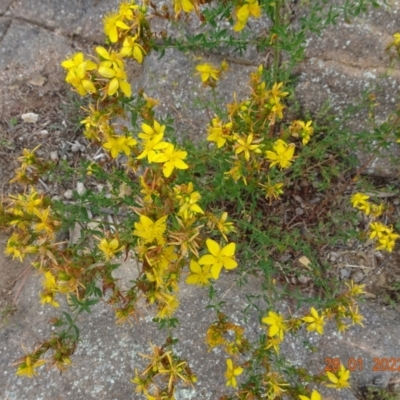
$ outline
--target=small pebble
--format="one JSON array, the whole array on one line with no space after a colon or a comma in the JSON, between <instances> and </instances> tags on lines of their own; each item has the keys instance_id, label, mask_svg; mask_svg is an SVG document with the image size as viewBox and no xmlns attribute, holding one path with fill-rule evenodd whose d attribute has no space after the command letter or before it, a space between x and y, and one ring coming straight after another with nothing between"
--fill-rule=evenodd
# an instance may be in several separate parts
<instances>
[{"instance_id":1,"label":"small pebble","mask_svg":"<svg viewBox=\"0 0 400 400\"><path fill-rule=\"evenodd\" d=\"M334 252L330 252L328 255L327 259L328 257L328 261L329 260L333 262L337 261L339 257L338 258L338 253Z\"/></svg>"},{"instance_id":2,"label":"small pebble","mask_svg":"<svg viewBox=\"0 0 400 400\"><path fill-rule=\"evenodd\" d=\"M83 183L82 182L78 182L77 185L77 189L76 189L78 194L81 195L83 195L86 191L86 189Z\"/></svg>"},{"instance_id":3,"label":"small pebble","mask_svg":"<svg viewBox=\"0 0 400 400\"><path fill-rule=\"evenodd\" d=\"M350 271L348 270L349 269L344 268L340 269L340 275L341 279L345 280L349 278L350 276Z\"/></svg>"},{"instance_id":4,"label":"small pebble","mask_svg":"<svg viewBox=\"0 0 400 400\"><path fill-rule=\"evenodd\" d=\"M51 151L50 154L50 159L53 161L58 161L59 157L58 156L58 152L56 151Z\"/></svg>"},{"instance_id":5,"label":"small pebble","mask_svg":"<svg viewBox=\"0 0 400 400\"><path fill-rule=\"evenodd\" d=\"M299 216L303 215L304 214L304 210L301 208L297 207L295 210L296 215Z\"/></svg>"},{"instance_id":6,"label":"small pebble","mask_svg":"<svg viewBox=\"0 0 400 400\"><path fill-rule=\"evenodd\" d=\"M298 279L300 283L304 284L310 281L311 279L310 277L302 274L300 275L299 275Z\"/></svg>"},{"instance_id":7,"label":"small pebble","mask_svg":"<svg viewBox=\"0 0 400 400\"><path fill-rule=\"evenodd\" d=\"M288 261L292 258L292 255L290 253L286 253L282 255L279 260L282 263L284 263Z\"/></svg>"},{"instance_id":8,"label":"small pebble","mask_svg":"<svg viewBox=\"0 0 400 400\"><path fill-rule=\"evenodd\" d=\"M358 283L362 281L365 275L364 274L361 270L357 270L359 271L355 271L352 275L351 273L351 279L356 283Z\"/></svg>"},{"instance_id":9,"label":"small pebble","mask_svg":"<svg viewBox=\"0 0 400 400\"><path fill-rule=\"evenodd\" d=\"M68 190L64 192L64 197L69 200L73 198L73 192L72 190Z\"/></svg>"},{"instance_id":10,"label":"small pebble","mask_svg":"<svg viewBox=\"0 0 400 400\"><path fill-rule=\"evenodd\" d=\"M71 147L71 151L74 153L76 153L76 152L80 151L81 147L80 143L79 142L75 142Z\"/></svg>"},{"instance_id":11,"label":"small pebble","mask_svg":"<svg viewBox=\"0 0 400 400\"><path fill-rule=\"evenodd\" d=\"M294 195L293 197L295 201L299 202L297 203L302 203L303 201L301 197L297 195Z\"/></svg>"},{"instance_id":12,"label":"small pebble","mask_svg":"<svg viewBox=\"0 0 400 400\"><path fill-rule=\"evenodd\" d=\"M20 115L22 119L25 123L36 123L38 120L39 115L31 112Z\"/></svg>"}]
</instances>

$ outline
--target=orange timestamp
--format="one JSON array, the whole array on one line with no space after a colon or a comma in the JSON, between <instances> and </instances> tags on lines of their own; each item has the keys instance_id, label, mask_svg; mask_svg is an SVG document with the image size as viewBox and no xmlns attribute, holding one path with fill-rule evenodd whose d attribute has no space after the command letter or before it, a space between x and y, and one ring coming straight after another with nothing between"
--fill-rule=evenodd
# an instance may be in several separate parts
<instances>
[{"instance_id":1,"label":"orange timestamp","mask_svg":"<svg viewBox=\"0 0 400 400\"><path fill-rule=\"evenodd\" d=\"M372 371L400 371L400 358L393 358L395 357L387 358L383 357L381 358L373 358L373 362ZM362 371L364 368L364 360L361 358L352 358L352 357L347 360L347 366L343 364L350 371ZM339 358L333 358L328 357L324 359L325 365L324 371L338 371L342 363Z\"/></svg>"}]
</instances>

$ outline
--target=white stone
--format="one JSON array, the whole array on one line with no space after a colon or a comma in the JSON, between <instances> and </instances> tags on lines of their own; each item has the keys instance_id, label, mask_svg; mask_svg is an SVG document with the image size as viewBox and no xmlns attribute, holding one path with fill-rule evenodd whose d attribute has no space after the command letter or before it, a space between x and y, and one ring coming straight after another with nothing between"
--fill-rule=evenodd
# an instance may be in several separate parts
<instances>
[{"instance_id":1,"label":"white stone","mask_svg":"<svg viewBox=\"0 0 400 400\"><path fill-rule=\"evenodd\" d=\"M36 123L38 120L39 115L31 112L20 115L22 119L25 123Z\"/></svg>"},{"instance_id":2,"label":"white stone","mask_svg":"<svg viewBox=\"0 0 400 400\"><path fill-rule=\"evenodd\" d=\"M58 152L56 151L51 151L50 154L50 159L53 161L58 161L59 157L58 156Z\"/></svg>"},{"instance_id":3,"label":"white stone","mask_svg":"<svg viewBox=\"0 0 400 400\"><path fill-rule=\"evenodd\" d=\"M83 195L86 191L86 189L83 183L82 182L78 182L77 185L76 189L78 194L81 195Z\"/></svg>"},{"instance_id":4,"label":"white stone","mask_svg":"<svg viewBox=\"0 0 400 400\"><path fill-rule=\"evenodd\" d=\"M75 153L81 150L81 144L78 142L74 142L76 143L72 144L71 149L71 151Z\"/></svg>"},{"instance_id":5,"label":"white stone","mask_svg":"<svg viewBox=\"0 0 400 400\"><path fill-rule=\"evenodd\" d=\"M64 193L64 197L69 200L73 198L73 191L69 189L70 190L65 191Z\"/></svg>"},{"instance_id":6,"label":"white stone","mask_svg":"<svg viewBox=\"0 0 400 400\"><path fill-rule=\"evenodd\" d=\"M300 283L304 284L310 281L311 279L311 278L302 274L300 275L299 275L298 279Z\"/></svg>"}]
</instances>

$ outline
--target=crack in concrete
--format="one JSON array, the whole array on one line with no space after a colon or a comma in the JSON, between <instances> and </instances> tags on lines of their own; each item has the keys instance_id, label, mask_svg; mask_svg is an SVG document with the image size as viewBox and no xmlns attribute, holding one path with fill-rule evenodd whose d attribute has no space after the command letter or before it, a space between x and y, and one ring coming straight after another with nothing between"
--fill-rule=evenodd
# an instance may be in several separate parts
<instances>
[{"instance_id":1,"label":"crack in concrete","mask_svg":"<svg viewBox=\"0 0 400 400\"><path fill-rule=\"evenodd\" d=\"M373 73L374 75L392 77L400 79L400 69L393 67L387 67L368 65L361 66L360 64L348 62L340 60L336 60L328 58L320 58L314 57L303 60L303 63L311 64L311 60L313 60L313 66L317 66L321 62L328 65L332 66L332 68L337 69L337 67L341 67L346 69L348 71L355 71L354 76L361 75L368 73Z\"/></svg>"},{"instance_id":2,"label":"crack in concrete","mask_svg":"<svg viewBox=\"0 0 400 400\"><path fill-rule=\"evenodd\" d=\"M16 0L14 0L10 2L3 13L0 13L0 17L4 16Z\"/></svg>"},{"instance_id":3,"label":"crack in concrete","mask_svg":"<svg viewBox=\"0 0 400 400\"><path fill-rule=\"evenodd\" d=\"M0 46L9 29L11 25L12 20L12 16L8 22L8 26L7 24L5 31L1 37L0 35ZM4 17L3 16L6 18L8 17L5 15L10 8L16 0L10 2L3 13L0 13L0 17Z\"/></svg>"},{"instance_id":4,"label":"crack in concrete","mask_svg":"<svg viewBox=\"0 0 400 400\"><path fill-rule=\"evenodd\" d=\"M5 32L1 35L0 36L0 47L1 45L1 44L9 29L9 28L11 25L12 20L10 19L5 23L6 27Z\"/></svg>"},{"instance_id":5,"label":"crack in concrete","mask_svg":"<svg viewBox=\"0 0 400 400\"><path fill-rule=\"evenodd\" d=\"M19 22L25 23L42 29L53 34L57 31L58 28L47 25L39 21L35 20L28 19L20 16L15 16L11 15L7 24L7 27L4 33L0 38L0 47L3 41L7 34L11 26L14 21ZM59 30L57 33L57 35L65 38L71 41L70 45L74 48L77 44L82 45L88 43L88 42L94 45L102 45L105 43L92 40L85 37L76 33L70 33Z\"/></svg>"}]
</instances>

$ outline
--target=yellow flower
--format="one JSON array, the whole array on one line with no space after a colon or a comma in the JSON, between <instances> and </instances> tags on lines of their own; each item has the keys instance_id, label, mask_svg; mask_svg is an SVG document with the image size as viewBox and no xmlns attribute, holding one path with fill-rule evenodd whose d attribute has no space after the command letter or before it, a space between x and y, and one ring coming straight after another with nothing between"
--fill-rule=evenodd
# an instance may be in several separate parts
<instances>
[{"instance_id":1,"label":"yellow flower","mask_svg":"<svg viewBox=\"0 0 400 400\"><path fill-rule=\"evenodd\" d=\"M281 396L286 390L281 387L284 386L289 386L289 384L281 382L279 381L283 378L281 378L278 373L271 372L267 374L266 374L263 380L263 384L266 386L267 390L267 398L272 400L277 398Z\"/></svg>"},{"instance_id":2,"label":"yellow flower","mask_svg":"<svg viewBox=\"0 0 400 400\"><path fill-rule=\"evenodd\" d=\"M54 232L54 227L52 222L49 216L50 211L50 207L47 207L49 208L43 210L39 210L35 209L34 212L36 216L40 219L40 222L36 223L34 226L34 230L39 233L43 231L50 235Z\"/></svg>"},{"instance_id":3,"label":"yellow flower","mask_svg":"<svg viewBox=\"0 0 400 400\"><path fill-rule=\"evenodd\" d=\"M5 249L4 253L13 257L13 259L18 258L22 262L26 254L25 253L21 242L22 240L18 235L17 233L13 233L11 237L8 239L6 248Z\"/></svg>"},{"instance_id":4,"label":"yellow flower","mask_svg":"<svg viewBox=\"0 0 400 400\"><path fill-rule=\"evenodd\" d=\"M103 65L100 65L98 69L99 74L104 77L110 79L108 86L107 93L110 96L114 95L119 88L127 98L131 96L131 86L127 81L127 77L124 69L120 68L115 65L111 68Z\"/></svg>"},{"instance_id":5,"label":"yellow flower","mask_svg":"<svg viewBox=\"0 0 400 400\"><path fill-rule=\"evenodd\" d=\"M315 390L314 389L310 397L308 397L303 395L299 395L299 399L302 400L322 400L321 395Z\"/></svg>"},{"instance_id":6,"label":"yellow flower","mask_svg":"<svg viewBox=\"0 0 400 400\"><path fill-rule=\"evenodd\" d=\"M368 203L369 196L362 193L355 193L351 198L351 202L353 207L358 209L362 211L367 215L369 215L371 206L369 202Z\"/></svg>"},{"instance_id":7,"label":"yellow flower","mask_svg":"<svg viewBox=\"0 0 400 400\"><path fill-rule=\"evenodd\" d=\"M365 319L364 318L361 314L358 313L358 306L354 308L354 311L352 307L349 307L350 317L352 321L353 325L358 324L364 327L363 323L361 322Z\"/></svg>"},{"instance_id":8,"label":"yellow flower","mask_svg":"<svg viewBox=\"0 0 400 400\"><path fill-rule=\"evenodd\" d=\"M284 322L283 317L274 312L270 311L268 314L268 316L263 318L262 322L268 325L270 325L268 335L269 337L273 337L277 335L278 335L281 341L283 340L284 336L284 332L287 331L287 327Z\"/></svg>"},{"instance_id":9,"label":"yellow flower","mask_svg":"<svg viewBox=\"0 0 400 400\"><path fill-rule=\"evenodd\" d=\"M36 370L34 370L47 362L46 360L41 360L33 361L31 356L26 356L24 361L20 364L17 371L16 370L16 375L25 376L29 377L30 378L37 374Z\"/></svg>"},{"instance_id":10,"label":"yellow flower","mask_svg":"<svg viewBox=\"0 0 400 400\"><path fill-rule=\"evenodd\" d=\"M29 214L34 214L37 209L37 206L41 206L42 204L42 198L37 198L38 194L33 187L32 189L31 187L31 192L28 196L24 196L24 205L25 211Z\"/></svg>"},{"instance_id":11,"label":"yellow flower","mask_svg":"<svg viewBox=\"0 0 400 400\"><path fill-rule=\"evenodd\" d=\"M222 235L226 241L228 240L226 234L236 231L234 226L232 222L227 222L228 214L227 212L223 212L219 220L216 221L216 226L219 231Z\"/></svg>"},{"instance_id":12,"label":"yellow flower","mask_svg":"<svg viewBox=\"0 0 400 400\"><path fill-rule=\"evenodd\" d=\"M258 0L247 0L245 4L236 10L236 17L237 21L234 27L234 31L239 31L243 30L247 23L248 19L250 15L258 19L261 15L261 8L259 4Z\"/></svg>"},{"instance_id":13,"label":"yellow flower","mask_svg":"<svg viewBox=\"0 0 400 400\"><path fill-rule=\"evenodd\" d=\"M264 185L260 183L258 184L262 187L265 188L266 194L265 198L269 199L270 203L271 204L273 200L279 200L279 196L283 194L283 183L271 184L269 175L268 177L268 182Z\"/></svg>"},{"instance_id":14,"label":"yellow flower","mask_svg":"<svg viewBox=\"0 0 400 400\"><path fill-rule=\"evenodd\" d=\"M88 93L94 93L97 91L92 81L88 79L87 71L95 70L98 66L93 62L89 60L84 60L83 53L76 53L73 57L62 62L61 64L68 72L65 81L73 86L82 97Z\"/></svg>"},{"instance_id":15,"label":"yellow flower","mask_svg":"<svg viewBox=\"0 0 400 400\"><path fill-rule=\"evenodd\" d=\"M371 232L370 233L369 238L372 239L376 238L378 239L382 238L385 234L387 230L387 226L379 222L372 222L369 228Z\"/></svg>"},{"instance_id":16,"label":"yellow flower","mask_svg":"<svg viewBox=\"0 0 400 400\"><path fill-rule=\"evenodd\" d=\"M55 276L49 271L45 271L43 283L44 292L39 294L41 295L40 296L41 300L40 299L41 304L45 304L49 303L50 304L54 307L59 307L59 303L54 300L54 297L55 293L58 289L58 287Z\"/></svg>"},{"instance_id":17,"label":"yellow flower","mask_svg":"<svg viewBox=\"0 0 400 400\"><path fill-rule=\"evenodd\" d=\"M153 127L145 123L142 124L142 128L143 132L139 133L138 137L144 140L150 140L157 136L158 135L163 134L159 137L162 138L164 134L166 126L164 125L160 125L160 123L155 120L154 119L153 126Z\"/></svg>"},{"instance_id":18,"label":"yellow flower","mask_svg":"<svg viewBox=\"0 0 400 400\"><path fill-rule=\"evenodd\" d=\"M338 389L346 388L350 386L350 384L348 381L350 377L350 371L346 369L343 365L341 365L339 370L336 375L331 372L327 371L326 373L328 378L332 383L333 384L328 384L325 386L333 388Z\"/></svg>"},{"instance_id":19,"label":"yellow flower","mask_svg":"<svg viewBox=\"0 0 400 400\"><path fill-rule=\"evenodd\" d=\"M317 311L316 311L314 307L311 307L310 311L310 315L302 318L303 321L309 324L307 327L308 332L309 331L317 331L321 336L323 333L324 321L324 317L323 315L319 316Z\"/></svg>"},{"instance_id":20,"label":"yellow flower","mask_svg":"<svg viewBox=\"0 0 400 400\"><path fill-rule=\"evenodd\" d=\"M279 336L275 337L268 336L267 342L265 348L268 349L272 347L273 347L277 355L280 351L279 345L283 342L282 341Z\"/></svg>"},{"instance_id":21,"label":"yellow flower","mask_svg":"<svg viewBox=\"0 0 400 400\"><path fill-rule=\"evenodd\" d=\"M191 12L195 9L194 2L190 0L174 0L174 7L175 15L178 16L182 10L187 13Z\"/></svg>"},{"instance_id":22,"label":"yellow flower","mask_svg":"<svg viewBox=\"0 0 400 400\"><path fill-rule=\"evenodd\" d=\"M133 234L140 237L144 239L144 243L150 243L156 240L160 244L164 244L164 240L163 235L166 229L166 223L168 215L163 216L155 222L154 222L148 217L144 215L140 215L140 222L134 224L135 228Z\"/></svg>"},{"instance_id":23,"label":"yellow flower","mask_svg":"<svg viewBox=\"0 0 400 400\"><path fill-rule=\"evenodd\" d=\"M346 282L345 284L349 289L349 294L351 297L358 296L365 293L364 289L365 287L365 285L364 284L360 285L356 284L355 285L353 281L349 281L351 282L349 283Z\"/></svg>"},{"instance_id":24,"label":"yellow flower","mask_svg":"<svg viewBox=\"0 0 400 400\"><path fill-rule=\"evenodd\" d=\"M232 128L232 123L223 124L219 119L218 117L212 119L212 124L208 126L207 130L208 130L209 135L207 136L207 140L213 142L215 142L218 148L220 148L225 144L227 139L230 135L230 132Z\"/></svg>"},{"instance_id":25,"label":"yellow flower","mask_svg":"<svg viewBox=\"0 0 400 400\"><path fill-rule=\"evenodd\" d=\"M272 167L278 164L282 169L290 167L292 159L294 158L295 147L293 143L288 145L282 140L278 139L273 146L273 151L266 151L266 158L271 161L270 167Z\"/></svg>"},{"instance_id":26,"label":"yellow flower","mask_svg":"<svg viewBox=\"0 0 400 400\"><path fill-rule=\"evenodd\" d=\"M136 36L130 36L126 37L123 43L123 46L120 52L121 55L125 57L130 56L132 56L140 65L143 61L143 57L146 53L144 49L140 44L135 42L137 41L138 35L134 35Z\"/></svg>"},{"instance_id":27,"label":"yellow flower","mask_svg":"<svg viewBox=\"0 0 400 400\"><path fill-rule=\"evenodd\" d=\"M223 174L228 175L230 175L235 182L236 182L241 178L242 178L245 185L247 185L246 174L246 172L240 161L241 160L236 159L234 162L233 167L228 171Z\"/></svg>"},{"instance_id":28,"label":"yellow flower","mask_svg":"<svg viewBox=\"0 0 400 400\"><path fill-rule=\"evenodd\" d=\"M229 270L237 267L237 262L233 259L235 251L235 243L231 242L226 246L221 249L218 243L211 239L207 239L206 244L208 249L211 254L207 254L202 256L199 260L199 265L211 265L211 274L214 279L218 279L221 271L223 267Z\"/></svg>"},{"instance_id":29,"label":"yellow flower","mask_svg":"<svg viewBox=\"0 0 400 400\"><path fill-rule=\"evenodd\" d=\"M170 143L167 143L163 150L163 152L158 154L154 156L152 161L158 163L163 163L163 175L168 178L172 173L175 168L180 169L186 169L190 167L183 161L187 156L187 152L180 150L175 150L174 145Z\"/></svg>"},{"instance_id":30,"label":"yellow flower","mask_svg":"<svg viewBox=\"0 0 400 400\"><path fill-rule=\"evenodd\" d=\"M196 66L196 69L201 77L201 79L203 83L208 81L212 78L215 82L219 79L219 75L220 71L210 64L209 63L206 63Z\"/></svg>"},{"instance_id":31,"label":"yellow flower","mask_svg":"<svg viewBox=\"0 0 400 400\"><path fill-rule=\"evenodd\" d=\"M46 271L45 274L43 283L43 287L47 290L51 291L55 291L57 288L57 284L55 278L55 277L50 271Z\"/></svg>"},{"instance_id":32,"label":"yellow flower","mask_svg":"<svg viewBox=\"0 0 400 400\"><path fill-rule=\"evenodd\" d=\"M217 228L223 236L226 241L227 239L227 238L225 234L232 232L235 232L236 230L234 226L233 222L227 222L228 213L227 212L223 212L219 221L217 221Z\"/></svg>"},{"instance_id":33,"label":"yellow flower","mask_svg":"<svg viewBox=\"0 0 400 400\"><path fill-rule=\"evenodd\" d=\"M371 204L371 214L373 217L377 217L381 216L385 208L384 204L377 205L375 204Z\"/></svg>"},{"instance_id":34,"label":"yellow flower","mask_svg":"<svg viewBox=\"0 0 400 400\"><path fill-rule=\"evenodd\" d=\"M129 156L131 152L131 148L130 147L134 146L137 144L136 140L130 137L120 136L116 138L110 136L107 141L103 145L104 148L110 150L112 158L116 158L119 154L119 153L124 152L126 156Z\"/></svg>"},{"instance_id":35,"label":"yellow flower","mask_svg":"<svg viewBox=\"0 0 400 400\"><path fill-rule=\"evenodd\" d=\"M397 46L395 47L400 46L400 33L396 33L393 35L393 39L394 39L392 43L392 45Z\"/></svg>"},{"instance_id":36,"label":"yellow flower","mask_svg":"<svg viewBox=\"0 0 400 400\"><path fill-rule=\"evenodd\" d=\"M134 19L133 10L135 10L139 8L139 6L131 3L135 3L132 1L133 2L126 1L122 1L119 7L119 14L120 18L124 19L125 18L131 21L132 20Z\"/></svg>"},{"instance_id":37,"label":"yellow flower","mask_svg":"<svg viewBox=\"0 0 400 400\"><path fill-rule=\"evenodd\" d=\"M75 69L85 63L86 69L87 70L93 70L97 68L97 66L95 62L89 60L85 60L84 54L82 52L78 52L73 55L70 59L64 60L61 64L62 67L68 70Z\"/></svg>"},{"instance_id":38,"label":"yellow flower","mask_svg":"<svg viewBox=\"0 0 400 400\"><path fill-rule=\"evenodd\" d=\"M179 301L176 296L172 295L168 295L164 293L164 294L156 299L159 301L159 309L157 314L156 315L157 318L161 318L162 319L171 317L175 312L179 306Z\"/></svg>"},{"instance_id":39,"label":"yellow flower","mask_svg":"<svg viewBox=\"0 0 400 400\"><path fill-rule=\"evenodd\" d=\"M185 283L203 286L209 285L210 284L210 280L212 277L212 275L210 271L212 266L208 265L204 265L202 268L196 261L192 260L190 262L190 267L191 273L187 278Z\"/></svg>"},{"instance_id":40,"label":"yellow flower","mask_svg":"<svg viewBox=\"0 0 400 400\"><path fill-rule=\"evenodd\" d=\"M114 12L107 14L104 18L103 23L104 21L104 31L107 36L112 43L116 43L118 40L118 28L124 30L129 30L129 26L126 25L121 19L120 13L116 12Z\"/></svg>"},{"instance_id":41,"label":"yellow flower","mask_svg":"<svg viewBox=\"0 0 400 400\"><path fill-rule=\"evenodd\" d=\"M245 158L248 162L250 158L250 152L253 151L258 154L262 152L259 148L260 146L258 143L263 139L259 139L255 141L254 142L258 144L251 144L253 143L253 134L252 133L248 135L246 139L243 139L239 137L236 138L237 143L235 151L236 154L240 154L240 153L244 152Z\"/></svg>"},{"instance_id":42,"label":"yellow flower","mask_svg":"<svg viewBox=\"0 0 400 400\"><path fill-rule=\"evenodd\" d=\"M54 293L50 292L46 292L44 293L40 293L40 303L43 304L49 304L56 308L59 307L59 303L58 302L54 300Z\"/></svg>"},{"instance_id":43,"label":"yellow flower","mask_svg":"<svg viewBox=\"0 0 400 400\"><path fill-rule=\"evenodd\" d=\"M400 235L397 234L393 232L393 228L389 227L386 227L386 229L385 233L382 237L378 238L378 242L379 244L376 248L376 250L385 250L389 252L393 251L395 245L395 241L400 237Z\"/></svg>"},{"instance_id":44,"label":"yellow flower","mask_svg":"<svg viewBox=\"0 0 400 400\"><path fill-rule=\"evenodd\" d=\"M287 108L279 101L275 103L273 103L272 109L271 107L271 112L275 114L279 119L282 119L283 117L283 112L284 108Z\"/></svg>"},{"instance_id":45,"label":"yellow flower","mask_svg":"<svg viewBox=\"0 0 400 400\"><path fill-rule=\"evenodd\" d=\"M305 145L309 142L310 138L314 131L313 127L311 126L312 122L312 121L305 122L300 120L295 120L292 124L290 128L293 137L298 137L302 138L302 144Z\"/></svg>"},{"instance_id":46,"label":"yellow flower","mask_svg":"<svg viewBox=\"0 0 400 400\"><path fill-rule=\"evenodd\" d=\"M243 372L243 368L241 367L235 367L231 359L227 359L226 362L227 366L227 370L225 374L226 380L227 378L226 386L230 386L236 388L237 386L237 382L235 377L242 374Z\"/></svg>"},{"instance_id":47,"label":"yellow flower","mask_svg":"<svg viewBox=\"0 0 400 400\"><path fill-rule=\"evenodd\" d=\"M30 150L26 149L23 149L23 154L22 156L17 158L17 159L21 164L21 168L23 169L31 165L35 165L37 161L37 158L35 153L36 151L41 145L37 145L34 149Z\"/></svg>"},{"instance_id":48,"label":"yellow flower","mask_svg":"<svg viewBox=\"0 0 400 400\"><path fill-rule=\"evenodd\" d=\"M97 46L96 49L97 54L101 57L102 61L101 60L100 66L108 67L109 68L113 68L115 67L120 69L124 69L124 62L121 56L121 54L117 53L114 51L107 51L104 47L100 46Z\"/></svg>"},{"instance_id":49,"label":"yellow flower","mask_svg":"<svg viewBox=\"0 0 400 400\"><path fill-rule=\"evenodd\" d=\"M106 238L103 238L98 246L98 247L103 253L107 261L114 256L114 254L118 252L123 249L123 246L119 247L119 243L118 239L115 238L109 241L108 242Z\"/></svg>"},{"instance_id":50,"label":"yellow flower","mask_svg":"<svg viewBox=\"0 0 400 400\"><path fill-rule=\"evenodd\" d=\"M144 148L141 154L137 156L137 159L141 159L147 156L148 162L153 162L156 155L157 154L155 150L159 150L164 149L170 144L162 141L164 133L163 129L161 132L152 136L147 136L143 134L139 134L140 137L144 139ZM143 123L142 129L144 125L149 126Z\"/></svg>"},{"instance_id":51,"label":"yellow flower","mask_svg":"<svg viewBox=\"0 0 400 400\"><path fill-rule=\"evenodd\" d=\"M281 89L282 85L283 87L283 82L277 83L277 82L273 85L272 89L268 92L272 98L272 103L275 104L279 103L281 98L288 96L289 92L282 92Z\"/></svg>"},{"instance_id":52,"label":"yellow flower","mask_svg":"<svg viewBox=\"0 0 400 400\"><path fill-rule=\"evenodd\" d=\"M183 198L183 202L179 210L179 214L185 219L186 219L190 218L193 214L197 213L204 214L204 212L201 208L197 203L200 200L201 196L198 192L194 192Z\"/></svg>"}]
</instances>

